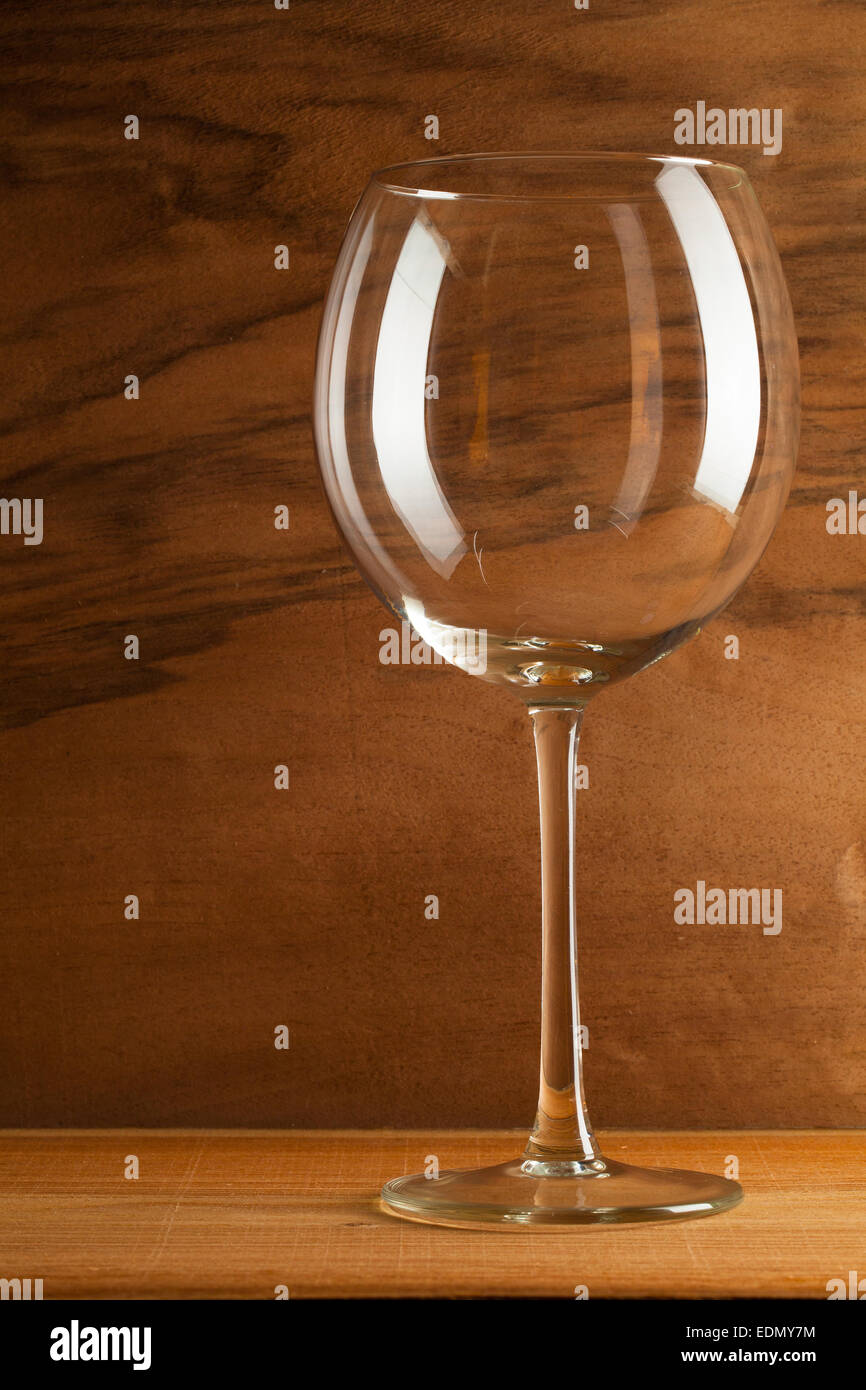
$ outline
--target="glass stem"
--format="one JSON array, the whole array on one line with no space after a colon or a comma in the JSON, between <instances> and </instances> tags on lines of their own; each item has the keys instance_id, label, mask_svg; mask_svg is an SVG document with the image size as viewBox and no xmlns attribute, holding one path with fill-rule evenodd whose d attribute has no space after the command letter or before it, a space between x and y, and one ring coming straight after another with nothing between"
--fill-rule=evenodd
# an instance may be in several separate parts
<instances>
[{"instance_id":1,"label":"glass stem","mask_svg":"<svg viewBox=\"0 0 866 1390\"><path fill-rule=\"evenodd\" d=\"M538 766L542 875L542 1002L540 1088L537 1116L525 1154L528 1158L585 1161L600 1157L589 1123L583 1091L577 964L574 869L576 755L583 708L530 707Z\"/></svg>"}]
</instances>

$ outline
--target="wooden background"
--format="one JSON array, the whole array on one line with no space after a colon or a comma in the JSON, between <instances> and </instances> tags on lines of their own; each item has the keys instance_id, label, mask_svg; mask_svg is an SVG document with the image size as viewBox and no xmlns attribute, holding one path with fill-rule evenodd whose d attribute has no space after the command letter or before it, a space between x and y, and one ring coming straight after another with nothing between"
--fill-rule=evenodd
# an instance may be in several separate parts
<instances>
[{"instance_id":1,"label":"wooden background","mask_svg":"<svg viewBox=\"0 0 866 1390\"><path fill-rule=\"evenodd\" d=\"M287 13L267 1L70 4L2 7L3 495L45 498L45 542L36 548L2 536L2 930L0 934L0 1123L7 1125L482 1126L530 1123L537 1079L539 906L535 776L528 718L517 701L454 670L381 666L378 634L390 621L340 550L318 483L309 419L314 347L323 296L346 221L371 169L396 160L483 149L628 149L675 153L673 111L697 103L784 109L782 154L728 150L748 168L782 251L801 339L804 415L799 471L783 524L751 582L697 642L592 704L583 740L591 787L580 794L582 976L591 1108L597 1124L670 1127L864 1125L866 856L863 843L864 537L826 534L825 501L862 485L864 264L862 254L866 9L855 0L595 0L581 13L567 0L293 1ZM784 928L675 926L672 893L702 878L710 884L783 888ZM123 399L126 374L141 376L141 400ZM291 530L274 530L276 505L291 506ZM140 895L140 920L124 920L124 896ZM140 661L122 657L127 633L140 636ZM726 634L740 637L740 661L723 659ZM123 139L125 115L139 115L140 140ZM290 766L290 789L274 790L275 764ZM273 268L277 243L290 245L290 269ZM291 1028L290 1050L274 1049L276 1025ZM440 141L423 139L429 113L440 117ZM429 893L440 896L439 921L424 918Z\"/></svg>"}]
</instances>

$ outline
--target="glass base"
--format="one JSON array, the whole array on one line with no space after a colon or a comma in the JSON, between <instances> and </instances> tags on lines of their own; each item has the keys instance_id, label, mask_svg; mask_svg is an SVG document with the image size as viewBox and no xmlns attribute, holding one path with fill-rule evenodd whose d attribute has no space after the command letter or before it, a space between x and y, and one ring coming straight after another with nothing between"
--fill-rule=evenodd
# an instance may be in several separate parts
<instances>
[{"instance_id":1,"label":"glass base","mask_svg":"<svg viewBox=\"0 0 866 1390\"><path fill-rule=\"evenodd\" d=\"M503 1164L472 1171L447 1171L432 1179L420 1173L391 1180L382 1189L382 1200L390 1213L419 1222L459 1227L497 1226L503 1229L534 1225L563 1226L687 1219L710 1215L731 1208L741 1201L744 1193L737 1182L713 1175L682 1170L640 1168L601 1158L588 1161L552 1160L524 1157Z\"/></svg>"}]
</instances>

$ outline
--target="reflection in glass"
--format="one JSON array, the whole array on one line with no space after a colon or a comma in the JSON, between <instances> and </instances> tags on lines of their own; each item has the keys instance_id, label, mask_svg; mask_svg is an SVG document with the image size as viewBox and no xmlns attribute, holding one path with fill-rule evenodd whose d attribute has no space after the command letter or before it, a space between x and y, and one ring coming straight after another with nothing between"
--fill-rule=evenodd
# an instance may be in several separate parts
<instances>
[{"instance_id":1,"label":"reflection in glass","mask_svg":"<svg viewBox=\"0 0 866 1390\"><path fill-rule=\"evenodd\" d=\"M748 288L734 242L719 204L695 168L677 164L665 169L655 182L674 224L693 285L705 356L706 423L703 445L694 485L696 489L731 512L735 512L751 475L758 437L761 406L758 346Z\"/></svg>"}]
</instances>

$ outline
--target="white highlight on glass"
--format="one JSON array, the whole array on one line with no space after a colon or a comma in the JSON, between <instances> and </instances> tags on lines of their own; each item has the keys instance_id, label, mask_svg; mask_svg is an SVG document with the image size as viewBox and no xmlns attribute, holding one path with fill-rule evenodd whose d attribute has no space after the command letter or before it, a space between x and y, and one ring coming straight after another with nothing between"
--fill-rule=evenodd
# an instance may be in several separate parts
<instances>
[{"instance_id":1,"label":"white highlight on glass","mask_svg":"<svg viewBox=\"0 0 866 1390\"><path fill-rule=\"evenodd\" d=\"M373 242L374 223L371 218L364 230L347 278L345 290L341 298L333 338L331 370L327 375L327 409L328 443L337 486L328 490L342 526L361 535L370 553L385 574L393 568L364 510L356 488L346 441L345 394L352 323L357 301ZM324 374L319 374L318 381L325 381Z\"/></svg>"},{"instance_id":2,"label":"white highlight on glass","mask_svg":"<svg viewBox=\"0 0 866 1390\"><path fill-rule=\"evenodd\" d=\"M706 421L702 453L694 483L695 490L732 512L736 511L751 473L759 434L761 403L761 381L757 337L747 284L734 242L716 198L695 168L671 162L657 177L656 184L674 225L691 275L703 339L706 369Z\"/></svg>"},{"instance_id":3,"label":"white highlight on glass","mask_svg":"<svg viewBox=\"0 0 866 1390\"><path fill-rule=\"evenodd\" d=\"M380 324L374 371L371 414L372 431L382 479L394 508L431 565L447 579L466 550L462 531L441 490L427 447L425 420L425 388L430 341L437 298L447 263L435 236L421 218L416 218L406 235L388 292Z\"/></svg>"}]
</instances>

